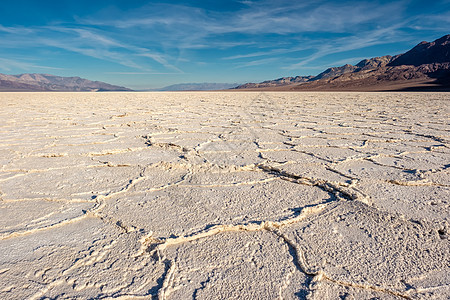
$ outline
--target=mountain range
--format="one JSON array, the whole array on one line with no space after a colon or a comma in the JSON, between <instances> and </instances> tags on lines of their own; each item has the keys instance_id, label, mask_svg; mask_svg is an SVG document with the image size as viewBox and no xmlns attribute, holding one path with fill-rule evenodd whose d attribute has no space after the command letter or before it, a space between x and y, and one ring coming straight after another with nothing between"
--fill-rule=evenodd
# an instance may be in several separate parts
<instances>
[{"instance_id":1,"label":"mountain range","mask_svg":"<svg viewBox=\"0 0 450 300\"><path fill-rule=\"evenodd\" d=\"M131 91L130 89L98 81L93 81L77 77L64 77L47 74L28 74L12 75L0 74L0 91Z\"/></svg>"},{"instance_id":2,"label":"mountain range","mask_svg":"<svg viewBox=\"0 0 450 300\"><path fill-rule=\"evenodd\" d=\"M153 89L153 91L202 91L217 90L221 90L233 88L237 86L239 84L233 83L179 83L181 84L176 84L156 89Z\"/></svg>"},{"instance_id":3,"label":"mountain range","mask_svg":"<svg viewBox=\"0 0 450 300\"><path fill-rule=\"evenodd\" d=\"M235 89L246 90L275 90L284 91L289 90L334 91L390 91L427 90L450 91L450 35L446 35L432 42L422 42L405 53L393 56L389 55L362 60L356 65L347 64L343 66L329 68L316 76L307 76L285 77L273 80L269 80L259 83L248 83L235 87Z\"/></svg>"}]
</instances>

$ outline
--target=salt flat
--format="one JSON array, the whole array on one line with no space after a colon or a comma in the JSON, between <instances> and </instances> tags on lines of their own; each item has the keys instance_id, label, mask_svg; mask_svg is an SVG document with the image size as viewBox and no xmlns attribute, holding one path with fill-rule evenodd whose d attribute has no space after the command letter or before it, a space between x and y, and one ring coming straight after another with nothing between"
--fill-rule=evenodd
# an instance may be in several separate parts
<instances>
[{"instance_id":1,"label":"salt flat","mask_svg":"<svg viewBox=\"0 0 450 300\"><path fill-rule=\"evenodd\" d=\"M184 92L176 93L0 93L0 299L191 299L275 299L450 299L450 251L449 238L450 202L449 93L331 93Z\"/></svg>"}]
</instances>

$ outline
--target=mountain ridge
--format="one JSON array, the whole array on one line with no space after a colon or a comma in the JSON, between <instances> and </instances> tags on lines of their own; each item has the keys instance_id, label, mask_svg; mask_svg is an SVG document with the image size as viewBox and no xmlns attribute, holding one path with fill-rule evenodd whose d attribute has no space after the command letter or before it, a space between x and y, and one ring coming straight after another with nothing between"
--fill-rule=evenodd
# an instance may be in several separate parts
<instances>
[{"instance_id":1,"label":"mountain ridge","mask_svg":"<svg viewBox=\"0 0 450 300\"><path fill-rule=\"evenodd\" d=\"M125 87L114 85L99 81L93 81L76 76L70 77L57 76L49 74L33 73L25 73L16 75L0 74L0 91L133 91Z\"/></svg>"},{"instance_id":2,"label":"mountain ridge","mask_svg":"<svg viewBox=\"0 0 450 300\"><path fill-rule=\"evenodd\" d=\"M359 91L408 90L450 90L450 35L446 35L432 42L421 42L405 53L392 56L388 55L361 60L356 66L348 64L338 67L331 67L316 76L296 76L307 79L299 83L292 83L280 84L280 79L270 80L259 83L249 83L241 85L235 88L241 90L249 89L276 90L315 90L319 91L338 90Z\"/></svg>"},{"instance_id":3,"label":"mountain ridge","mask_svg":"<svg viewBox=\"0 0 450 300\"><path fill-rule=\"evenodd\" d=\"M237 86L239 84L235 83L212 83L205 82L201 83L183 83L175 84L163 87L162 88L152 89L149 91L199 91L220 90L229 89Z\"/></svg>"}]
</instances>

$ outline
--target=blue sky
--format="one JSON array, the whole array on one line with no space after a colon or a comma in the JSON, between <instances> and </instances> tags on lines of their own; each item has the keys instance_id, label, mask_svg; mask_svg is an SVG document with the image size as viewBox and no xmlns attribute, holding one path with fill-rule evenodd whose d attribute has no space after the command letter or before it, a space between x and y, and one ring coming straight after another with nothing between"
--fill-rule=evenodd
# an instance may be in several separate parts
<instances>
[{"instance_id":1,"label":"blue sky","mask_svg":"<svg viewBox=\"0 0 450 300\"><path fill-rule=\"evenodd\" d=\"M328 67L342 65L346 63L355 64L363 58L402 53L423 40L431 41L450 33L450 1L416 1L412 0L390 1L208 1L115 1L91 0L57 1L38 0L34 1L3 1L0 7L0 72L8 74L33 73L46 73L64 76L76 76L122 85L136 89L154 88L181 82L223 82L234 83L255 82L287 76L306 75L316 75Z\"/></svg>"}]
</instances>

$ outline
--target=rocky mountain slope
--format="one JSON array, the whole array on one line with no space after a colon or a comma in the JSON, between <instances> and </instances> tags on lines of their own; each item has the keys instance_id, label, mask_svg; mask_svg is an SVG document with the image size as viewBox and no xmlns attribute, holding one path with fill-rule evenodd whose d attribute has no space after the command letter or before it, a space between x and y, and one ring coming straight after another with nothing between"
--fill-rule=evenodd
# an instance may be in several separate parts
<instances>
[{"instance_id":1,"label":"rocky mountain slope","mask_svg":"<svg viewBox=\"0 0 450 300\"><path fill-rule=\"evenodd\" d=\"M98 81L93 81L77 77L65 77L46 74L28 74L12 75L0 74L0 91L131 91L130 89Z\"/></svg>"},{"instance_id":2,"label":"rocky mountain slope","mask_svg":"<svg viewBox=\"0 0 450 300\"><path fill-rule=\"evenodd\" d=\"M284 77L273 80L270 80L259 83L248 83L241 85L235 88L241 89L242 88L252 88L271 87L282 86L297 83L301 83L306 82L312 79L315 76L297 76L295 77Z\"/></svg>"},{"instance_id":3,"label":"rocky mountain slope","mask_svg":"<svg viewBox=\"0 0 450 300\"><path fill-rule=\"evenodd\" d=\"M297 75L305 80L301 82L281 82L280 79L254 84L246 84L236 87L237 89L294 90L339 90L356 91L360 90L369 91L398 90L450 90L450 34L431 42L422 42L404 54L393 56L389 55L362 60L354 66L349 64L339 67L333 67L328 69L316 76L302 77ZM276 81L280 84L272 84Z\"/></svg>"},{"instance_id":4,"label":"rocky mountain slope","mask_svg":"<svg viewBox=\"0 0 450 300\"><path fill-rule=\"evenodd\" d=\"M420 43L416 46L407 52L399 56L393 61L388 64L390 66L408 65L412 65L417 66L425 64L441 63L450 62L450 35L446 35L430 43L424 41Z\"/></svg>"}]
</instances>

